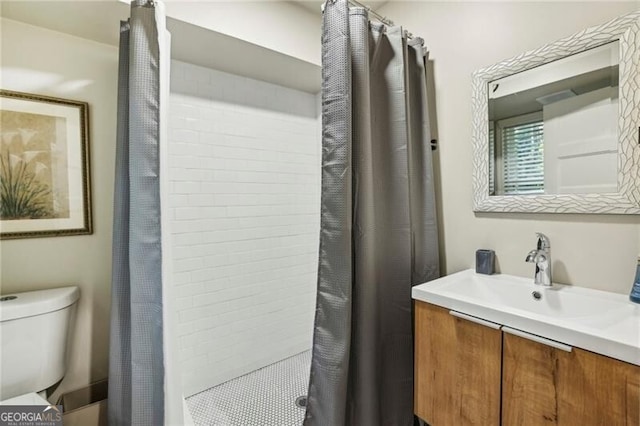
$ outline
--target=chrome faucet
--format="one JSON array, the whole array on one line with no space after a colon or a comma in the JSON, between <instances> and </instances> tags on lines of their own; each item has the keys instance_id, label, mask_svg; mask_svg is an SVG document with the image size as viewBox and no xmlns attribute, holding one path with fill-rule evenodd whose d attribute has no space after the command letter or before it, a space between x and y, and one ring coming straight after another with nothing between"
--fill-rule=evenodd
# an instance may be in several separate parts
<instances>
[{"instance_id":1,"label":"chrome faucet","mask_svg":"<svg viewBox=\"0 0 640 426\"><path fill-rule=\"evenodd\" d=\"M535 269L534 282L536 285L551 286L552 284L551 264L550 247L550 243L548 237L541 233L536 233L538 240L536 249L529 252L525 260L530 263L535 263Z\"/></svg>"}]
</instances>

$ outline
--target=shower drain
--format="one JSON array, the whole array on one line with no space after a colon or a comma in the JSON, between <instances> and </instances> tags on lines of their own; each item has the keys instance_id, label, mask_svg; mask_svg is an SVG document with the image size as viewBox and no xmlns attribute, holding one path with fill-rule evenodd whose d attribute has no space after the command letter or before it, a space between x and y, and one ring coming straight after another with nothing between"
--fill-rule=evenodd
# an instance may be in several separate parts
<instances>
[{"instance_id":1,"label":"shower drain","mask_svg":"<svg viewBox=\"0 0 640 426\"><path fill-rule=\"evenodd\" d=\"M307 396L305 395L301 396L299 396L295 401L296 406L300 408L306 408L307 400Z\"/></svg>"}]
</instances>

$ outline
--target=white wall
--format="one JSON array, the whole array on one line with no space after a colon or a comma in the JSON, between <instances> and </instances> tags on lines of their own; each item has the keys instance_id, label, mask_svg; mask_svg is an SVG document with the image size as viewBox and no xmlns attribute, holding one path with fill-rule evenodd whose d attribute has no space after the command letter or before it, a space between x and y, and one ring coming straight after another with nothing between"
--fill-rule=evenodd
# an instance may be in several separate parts
<instances>
[{"instance_id":1,"label":"white wall","mask_svg":"<svg viewBox=\"0 0 640 426\"><path fill-rule=\"evenodd\" d=\"M114 169L117 77L117 53L114 47L8 20L1 19L1 88L89 102L91 168L94 230L93 235L13 240L0 241L1 293L7 293L74 285L80 286L81 293L72 340L69 369L57 392L70 390L107 377L108 356L111 260L111 241Z\"/></svg>"},{"instance_id":2,"label":"white wall","mask_svg":"<svg viewBox=\"0 0 640 426\"><path fill-rule=\"evenodd\" d=\"M172 86L170 116L170 165L174 276L180 297L177 301L179 318L180 354L185 394L191 394L310 348L315 299L319 221L320 160L319 135L315 95L174 61L172 65Z\"/></svg>"},{"instance_id":3,"label":"white wall","mask_svg":"<svg viewBox=\"0 0 640 426\"><path fill-rule=\"evenodd\" d=\"M582 286L628 293L633 280L637 256L640 251L640 217L581 215L474 214L472 210L471 77L473 71L605 21L638 8L639 2L411 2L393 1L379 11L425 39L434 62L439 139L439 209L442 235L441 248L445 272L450 273L472 267L476 248L491 248L496 250L499 268L502 272L528 277L533 275L532 266L524 262L524 256L535 244L534 231L542 231L551 238L555 280Z\"/></svg>"},{"instance_id":4,"label":"white wall","mask_svg":"<svg viewBox=\"0 0 640 426\"><path fill-rule=\"evenodd\" d=\"M317 65L321 63L320 53L321 23L321 13L312 13L294 2L273 0L243 1L170 1L166 2L166 11L168 16L279 52Z\"/></svg>"}]
</instances>

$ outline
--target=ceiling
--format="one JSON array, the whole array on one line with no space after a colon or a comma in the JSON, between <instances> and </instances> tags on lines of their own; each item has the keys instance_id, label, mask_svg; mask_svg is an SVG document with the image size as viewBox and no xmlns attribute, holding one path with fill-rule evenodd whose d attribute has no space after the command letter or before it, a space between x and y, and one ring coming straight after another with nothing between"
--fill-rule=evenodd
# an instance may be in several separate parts
<instances>
[{"instance_id":1,"label":"ceiling","mask_svg":"<svg viewBox=\"0 0 640 426\"><path fill-rule=\"evenodd\" d=\"M322 0L289 0L294 3L295 3L316 14L320 15L322 4L326 1ZM389 1L374 1L360 0L360 3L370 7L374 11L378 9Z\"/></svg>"},{"instance_id":2,"label":"ceiling","mask_svg":"<svg viewBox=\"0 0 640 426\"><path fill-rule=\"evenodd\" d=\"M495 121L527 114L532 112L543 111L543 104L536 99L549 95L556 94L566 91L571 91L576 95L580 95L607 87L617 88L619 79L619 65L607 67L577 75L561 80L525 90L502 97L490 99L489 104L489 119Z\"/></svg>"}]
</instances>

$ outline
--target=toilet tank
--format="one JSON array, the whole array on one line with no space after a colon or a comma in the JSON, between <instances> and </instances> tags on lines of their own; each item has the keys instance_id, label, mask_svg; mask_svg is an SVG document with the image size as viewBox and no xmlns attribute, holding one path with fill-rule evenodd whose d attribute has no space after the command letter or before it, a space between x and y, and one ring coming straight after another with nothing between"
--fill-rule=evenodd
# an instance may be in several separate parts
<instances>
[{"instance_id":1,"label":"toilet tank","mask_svg":"<svg viewBox=\"0 0 640 426\"><path fill-rule=\"evenodd\" d=\"M28 393L41 391L56 383L64 376L66 369L66 351L71 322L74 316L76 303L79 297L79 288L73 286L53 289L10 294L0 296L0 401Z\"/></svg>"}]
</instances>

